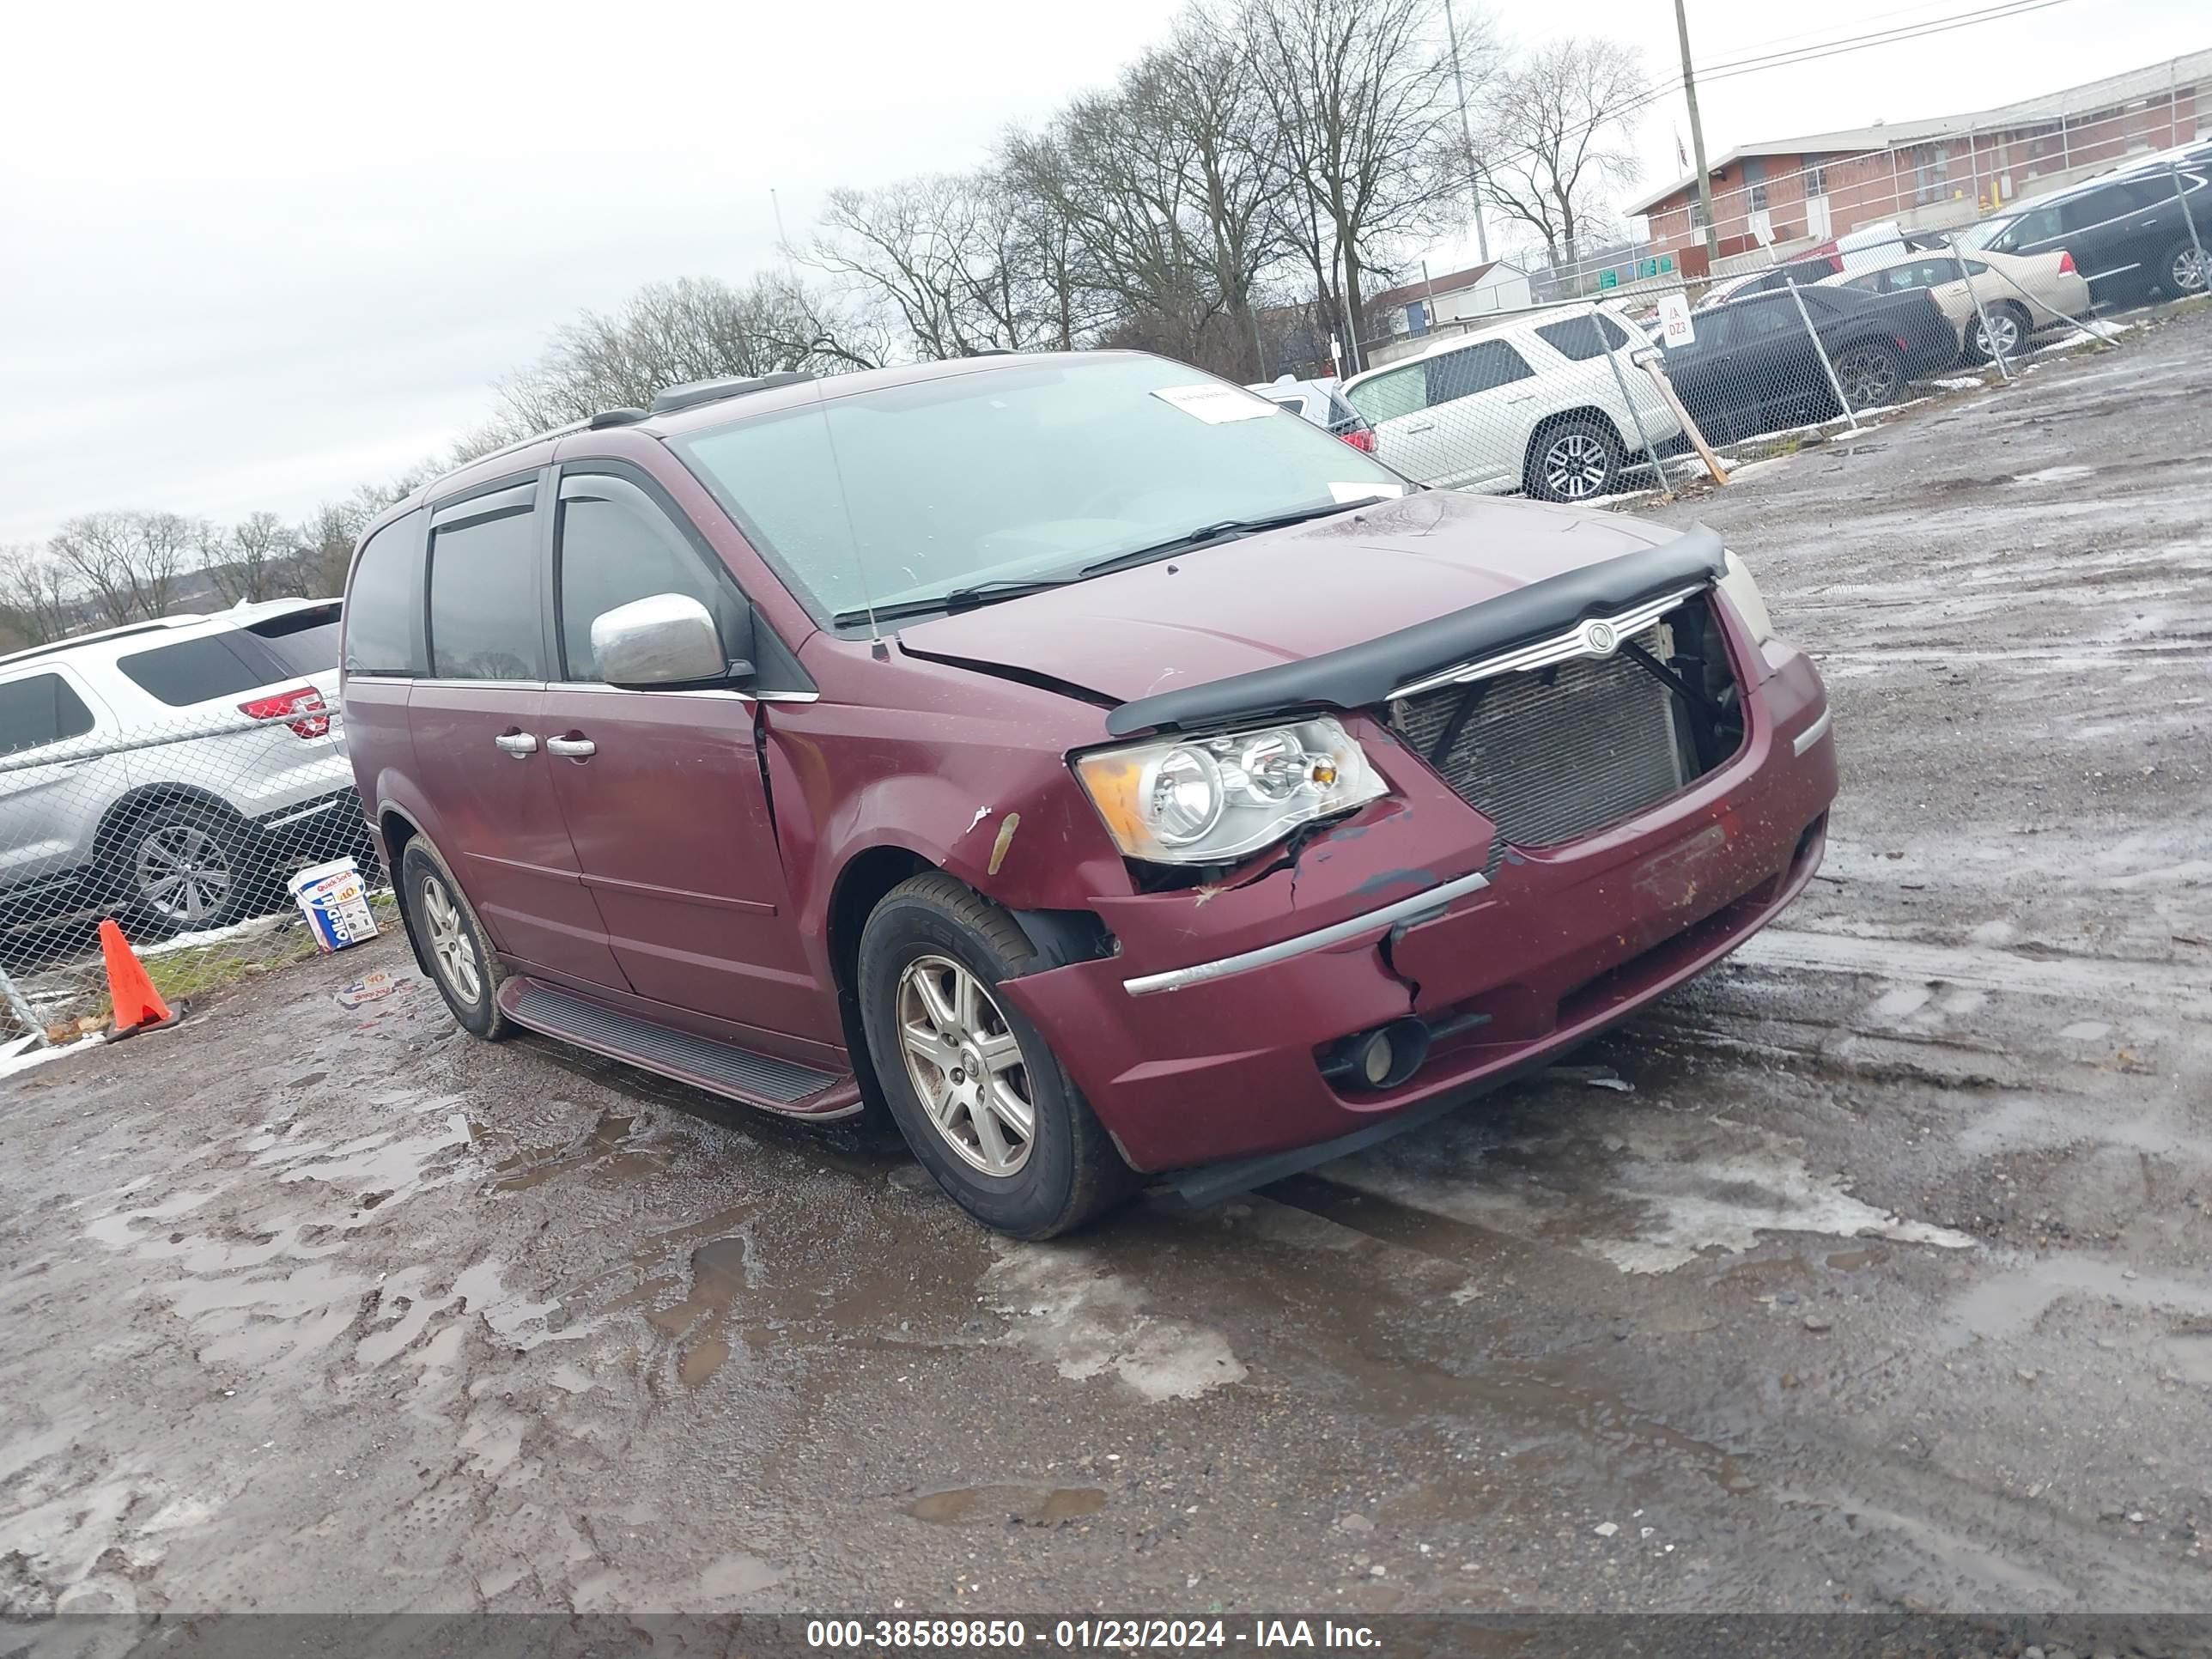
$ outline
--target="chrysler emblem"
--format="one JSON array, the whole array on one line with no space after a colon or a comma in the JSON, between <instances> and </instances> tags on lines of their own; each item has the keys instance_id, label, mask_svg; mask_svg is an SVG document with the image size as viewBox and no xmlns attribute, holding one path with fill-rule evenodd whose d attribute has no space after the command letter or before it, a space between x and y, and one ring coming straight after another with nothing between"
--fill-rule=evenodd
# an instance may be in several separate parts
<instances>
[{"instance_id":1,"label":"chrysler emblem","mask_svg":"<svg viewBox=\"0 0 2212 1659\"><path fill-rule=\"evenodd\" d=\"M1600 620L1586 623L1583 629L1583 642L1587 653L1601 658L1611 654L1616 645L1616 632L1609 623Z\"/></svg>"}]
</instances>

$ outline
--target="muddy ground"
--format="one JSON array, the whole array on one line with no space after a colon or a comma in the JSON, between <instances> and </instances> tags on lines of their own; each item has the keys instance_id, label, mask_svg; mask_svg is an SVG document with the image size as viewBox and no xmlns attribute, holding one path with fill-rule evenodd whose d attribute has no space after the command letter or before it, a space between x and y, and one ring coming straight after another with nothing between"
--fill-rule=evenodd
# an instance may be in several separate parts
<instances>
[{"instance_id":1,"label":"muddy ground","mask_svg":"<svg viewBox=\"0 0 2212 1659\"><path fill-rule=\"evenodd\" d=\"M423 984L349 1010L333 994L404 955L391 940L236 992L179 1029L0 1084L0 1604L40 1609L2212 1609L2212 315L2203 312L1772 466L1664 516L1722 526L1830 678L1844 775L1826 871L1802 902L1730 964L1580 1056L1572 1073L1518 1087L1384 1149L1204 1213L1155 1202L1070 1243L1021 1247L981 1235L888 1152L759 1118L530 1039L491 1048L460 1036Z\"/></svg>"}]
</instances>

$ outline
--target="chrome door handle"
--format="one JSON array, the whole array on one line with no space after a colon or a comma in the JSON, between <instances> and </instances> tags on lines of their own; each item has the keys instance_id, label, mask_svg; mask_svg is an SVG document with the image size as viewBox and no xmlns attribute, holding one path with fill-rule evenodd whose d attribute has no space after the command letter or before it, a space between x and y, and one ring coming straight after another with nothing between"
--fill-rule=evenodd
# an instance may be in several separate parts
<instances>
[{"instance_id":1,"label":"chrome door handle","mask_svg":"<svg viewBox=\"0 0 2212 1659\"><path fill-rule=\"evenodd\" d=\"M1405 428L1407 432L1423 432L1433 429L1434 421L1423 421L1417 422L1409 422Z\"/></svg>"},{"instance_id":2,"label":"chrome door handle","mask_svg":"<svg viewBox=\"0 0 2212 1659\"><path fill-rule=\"evenodd\" d=\"M546 739L545 747L550 754L574 760L580 760L590 757L596 753L596 744L588 739L572 738L557 737Z\"/></svg>"},{"instance_id":3,"label":"chrome door handle","mask_svg":"<svg viewBox=\"0 0 2212 1659\"><path fill-rule=\"evenodd\" d=\"M511 732L499 734L494 738L495 744L502 751L514 757L525 757L535 752L538 747L538 740L534 734L523 732Z\"/></svg>"}]
</instances>

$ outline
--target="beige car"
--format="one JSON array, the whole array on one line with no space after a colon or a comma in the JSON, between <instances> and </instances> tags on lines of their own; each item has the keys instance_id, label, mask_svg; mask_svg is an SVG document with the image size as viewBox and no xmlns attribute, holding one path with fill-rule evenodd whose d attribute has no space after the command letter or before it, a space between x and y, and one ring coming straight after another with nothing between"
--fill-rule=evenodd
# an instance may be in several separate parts
<instances>
[{"instance_id":1,"label":"beige car","mask_svg":"<svg viewBox=\"0 0 2212 1659\"><path fill-rule=\"evenodd\" d=\"M1894 294L1924 288L1959 334L1962 357L1984 362L1991 355L1975 304L1978 296L1997 349L2008 358L2025 349L2034 334L2087 313L2090 307L2089 289L2064 250L2027 255L1975 252L1961 255L1905 249L1871 267L1862 266L1826 280L1826 285L1847 287L1872 294Z\"/></svg>"}]
</instances>

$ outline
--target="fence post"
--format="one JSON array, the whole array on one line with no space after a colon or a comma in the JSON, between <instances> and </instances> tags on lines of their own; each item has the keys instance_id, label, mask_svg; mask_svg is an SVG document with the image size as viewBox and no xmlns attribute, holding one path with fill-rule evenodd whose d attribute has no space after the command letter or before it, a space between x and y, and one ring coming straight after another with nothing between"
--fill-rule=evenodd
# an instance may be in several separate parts
<instances>
[{"instance_id":1,"label":"fence post","mask_svg":"<svg viewBox=\"0 0 2212 1659\"><path fill-rule=\"evenodd\" d=\"M32 1034L33 1048L51 1046L44 1025L3 969L0 967L0 1000L3 1000L11 1017Z\"/></svg>"},{"instance_id":2,"label":"fence post","mask_svg":"<svg viewBox=\"0 0 2212 1659\"><path fill-rule=\"evenodd\" d=\"M1593 303L1589 317L1623 400L1653 471L1655 488L1664 496L1671 496L1667 475L1616 357L1615 351L1603 331L1601 309Z\"/></svg>"},{"instance_id":3,"label":"fence post","mask_svg":"<svg viewBox=\"0 0 2212 1659\"><path fill-rule=\"evenodd\" d=\"M1991 329L1989 314L1979 290L1974 283L1954 235L1946 235L1945 241L1958 268L1960 278L1966 285L1982 333L1983 341L1999 369L2002 381L2008 386L2013 379L2002 350Z\"/></svg>"},{"instance_id":4,"label":"fence post","mask_svg":"<svg viewBox=\"0 0 2212 1659\"><path fill-rule=\"evenodd\" d=\"M2169 172L2173 180L2176 198L2181 207L2194 252L2198 280L2196 292L2212 291L2212 265L2208 265L2203 240L2191 210L2178 163L2168 162ZM2177 283L2178 287L2187 288L2185 283ZM2178 294L2175 298L2185 297Z\"/></svg>"},{"instance_id":5,"label":"fence post","mask_svg":"<svg viewBox=\"0 0 2212 1659\"><path fill-rule=\"evenodd\" d=\"M1794 276L1786 278L1786 285L1844 416L1854 434L1861 429L1843 390L1826 348L1812 322Z\"/></svg>"}]
</instances>

